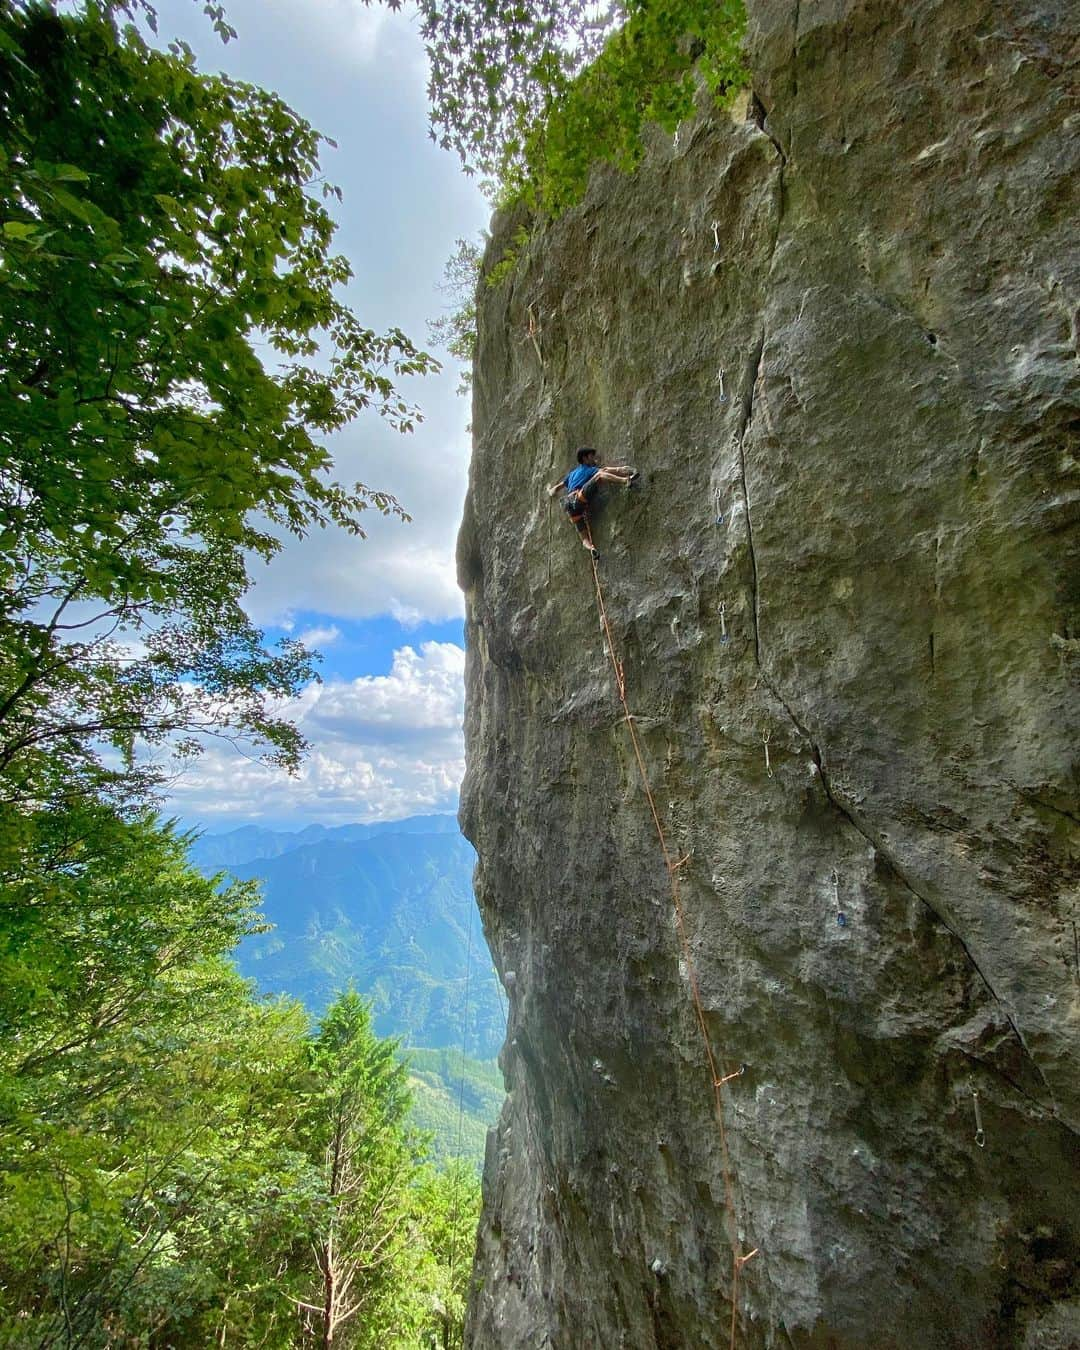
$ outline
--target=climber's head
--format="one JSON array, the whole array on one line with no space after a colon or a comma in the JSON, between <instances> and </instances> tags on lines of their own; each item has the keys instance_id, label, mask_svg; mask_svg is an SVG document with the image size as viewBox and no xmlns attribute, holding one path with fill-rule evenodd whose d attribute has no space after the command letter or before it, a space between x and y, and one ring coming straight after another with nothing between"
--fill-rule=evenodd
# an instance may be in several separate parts
<instances>
[{"instance_id":1,"label":"climber's head","mask_svg":"<svg viewBox=\"0 0 1080 1350\"><path fill-rule=\"evenodd\" d=\"M594 448L584 447L578 450L577 455L577 461L579 465L590 464L596 460L597 452Z\"/></svg>"}]
</instances>

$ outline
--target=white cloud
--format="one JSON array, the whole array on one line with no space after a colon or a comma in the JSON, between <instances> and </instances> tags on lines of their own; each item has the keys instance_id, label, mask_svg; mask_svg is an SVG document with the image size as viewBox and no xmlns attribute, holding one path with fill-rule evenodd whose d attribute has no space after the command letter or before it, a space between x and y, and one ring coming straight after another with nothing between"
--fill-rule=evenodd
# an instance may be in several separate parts
<instances>
[{"instance_id":1,"label":"white cloud","mask_svg":"<svg viewBox=\"0 0 1080 1350\"><path fill-rule=\"evenodd\" d=\"M268 823L335 823L388 819L455 808L463 770L464 651L454 644L430 642L396 651L390 674L308 685L288 710L312 746L299 774L292 779L218 743L212 743L201 758L186 770L170 791L170 810L213 829L227 828L230 823L264 820Z\"/></svg>"},{"instance_id":2,"label":"white cloud","mask_svg":"<svg viewBox=\"0 0 1080 1350\"><path fill-rule=\"evenodd\" d=\"M223 54L210 36L209 26L200 14L169 16L168 32L181 32L203 56L202 67L211 69L218 65L247 67L259 63L255 75L261 82L274 85L280 81L268 77L293 63L306 59L332 78L332 71L344 70L371 75L392 70L400 77L424 71L424 57L414 13L403 10L396 12L381 4L366 4L359 0L231 0L226 12L239 37Z\"/></svg>"},{"instance_id":3,"label":"white cloud","mask_svg":"<svg viewBox=\"0 0 1080 1350\"><path fill-rule=\"evenodd\" d=\"M322 37L321 47L329 57L354 62L361 65L371 65L390 49L401 47L400 39L403 35L407 40L404 47L407 52L418 46L403 14L397 14L380 4L366 5L354 0L321 0L313 5L312 0L293 1L280 6L289 12L305 33L314 32ZM413 60L420 61L418 50Z\"/></svg>"},{"instance_id":4,"label":"white cloud","mask_svg":"<svg viewBox=\"0 0 1080 1350\"><path fill-rule=\"evenodd\" d=\"M317 650L321 650L332 645L340 639L341 631L335 624L330 626L314 627L305 630L297 635L297 640L306 646Z\"/></svg>"},{"instance_id":5,"label":"white cloud","mask_svg":"<svg viewBox=\"0 0 1080 1350\"><path fill-rule=\"evenodd\" d=\"M419 652L408 646L395 651L391 672L386 676L364 676L349 682L333 682L321 687L317 701L304 718L305 729L325 731L357 741L374 734L382 741L411 740L419 734L428 740L433 732L444 732L457 742L462 726L464 651L452 643L424 642Z\"/></svg>"}]
</instances>

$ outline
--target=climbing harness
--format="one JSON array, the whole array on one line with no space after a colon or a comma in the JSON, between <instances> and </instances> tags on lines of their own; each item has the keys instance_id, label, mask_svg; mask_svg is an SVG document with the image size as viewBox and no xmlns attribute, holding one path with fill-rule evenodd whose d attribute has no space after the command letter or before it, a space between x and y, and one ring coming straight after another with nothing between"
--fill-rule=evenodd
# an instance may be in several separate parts
<instances>
[{"instance_id":1,"label":"climbing harness","mask_svg":"<svg viewBox=\"0 0 1080 1350\"><path fill-rule=\"evenodd\" d=\"M576 489L566 493L564 500L564 507L570 515L571 521L576 521L586 512L588 504L587 496L583 489Z\"/></svg>"},{"instance_id":2,"label":"climbing harness","mask_svg":"<svg viewBox=\"0 0 1080 1350\"><path fill-rule=\"evenodd\" d=\"M722 1173L732 1255L730 1350L735 1350L736 1343L739 1277L743 1266L758 1253L759 1248L740 1254L738 1247L738 1222L724 1115L723 1087L745 1072L745 1063L737 1072L723 1072L708 1029L695 966L687 934L680 885L680 871L692 860L690 852L677 859L673 858L650 784L641 744L627 699L624 667L618 655L607 611L597 562L593 556L592 567L601 628L603 632L628 733L669 880L677 933L688 983L709 1072L720 1147ZM592 539L586 521L586 539L591 549Z\"/></svg>"},{"instance_id":3,"label":"climbing harness","mask_svg":"<svg viewBox=\"0 0 1080 1350\"><path fill-rule=\"evenodd\" d=\"M986 1138L982 1120L979 1099L979 1094L976 1089L972 1089L972 1096L976 1129L974 1139L977 1146L981 1149L985 1148Z\"/></svg>"}]
</instances>

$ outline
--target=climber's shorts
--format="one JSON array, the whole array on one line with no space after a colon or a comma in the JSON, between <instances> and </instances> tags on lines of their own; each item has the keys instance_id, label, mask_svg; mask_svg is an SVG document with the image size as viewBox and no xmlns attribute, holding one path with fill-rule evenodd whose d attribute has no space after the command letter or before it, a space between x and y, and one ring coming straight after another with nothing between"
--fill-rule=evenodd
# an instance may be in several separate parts
<instances>
[{"instance_id":1,"label":"climber's shorts","mask_svg":"<svg viewBox=\"0 0 1080 1350\"><path fill-rule=\"evenodd\" d=\"M571 521L580 534L584 535L587 530L587 522L588 506L591 498L600 484L594 476L583 488L567 494L563 504Z\"/></svg>"}]
</instances>

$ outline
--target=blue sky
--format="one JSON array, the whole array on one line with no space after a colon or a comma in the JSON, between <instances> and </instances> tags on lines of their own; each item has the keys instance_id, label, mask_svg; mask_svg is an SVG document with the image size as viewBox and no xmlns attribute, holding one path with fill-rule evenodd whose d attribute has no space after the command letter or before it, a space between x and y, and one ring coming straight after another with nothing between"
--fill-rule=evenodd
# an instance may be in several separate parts
<instances>
[{"instance_id":1,"label":"blue sky","mask_svg":"<svg viewBox=\"0 0 1080 1350\"><path fill-rule=\"evenodd\" d=\"M443 374L409 381L404 393L421 407L425 420L414 434L402 437L371 415L332 441L337 476L394 492L413 519L410 524L374 515L364 541L332 529L286 545L269 566L256 565L248 611L270 638L306 635L323 654L322 685L311 686L290 709L312 747L301 774L293 780L216 744L175 783L166 808L187 823L215 832L253 821L283 827L391 819L420 812L455 810L462 769L462 599L454 576L453 551L465 493L469 447L467 402L455 394L460 374L443 352ZM347 297L364 323L378 330L400 326L417 344L428 348L427 322L446 310L448 299L438 288L457 238L479 238L488 220L489 206L453 156L438 150L427 137L426 66L415 15L349 0L228 0L227 12L239 38L222 46L197 6L186 0L166 0L158 6L160 40L181 37L194 49L200 67L271 88L338 145L323 156L325 176L342 188L343 203L331 203L340 228L335 243L355 270Z\"/></svg>"},{"instance_id":2,"label":"blue sky","mask_svg":"<svg viewBox=\"0 0 1080 1350\"><path fill-rule=\"evenodd\" d=\"M389 673L395 652L406 645L417 648L429 642L463 645L463 621L457 618L439 622L423 621L410 628L387 614L356 620L315 612L296 612L287 628L273 624L264 630L270 644L285 636L301 639L321 655L320 674L324 680L350 681L363 676Z\"/></svg>"}]
</instances>

